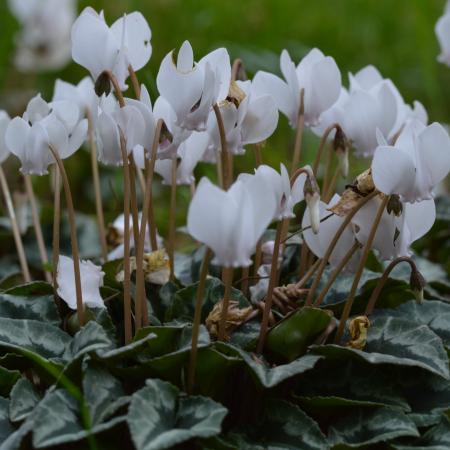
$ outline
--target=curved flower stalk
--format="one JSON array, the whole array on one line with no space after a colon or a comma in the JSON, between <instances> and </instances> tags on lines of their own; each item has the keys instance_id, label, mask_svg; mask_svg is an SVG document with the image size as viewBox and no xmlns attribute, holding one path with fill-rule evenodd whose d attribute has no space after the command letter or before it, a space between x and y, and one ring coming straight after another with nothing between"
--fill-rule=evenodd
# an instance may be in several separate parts
<instances>
[{"instance_id":1,"label":"curved flower stalk","mask_svg":"<svg viewBox=\"0 0 450 450\"><path fill-rule=\"evenodd\" d=\"M224 125L228 151L235 155L245 153L244 145L255 144L265 141L272 135L278 125L278 110L272 96L261 92L255 84L250 81L238 81L233 83L228 99L218 104ZM218 153L221 149L221 142L219 128L214 112L211 112L207 123L207 130L211 137L211 142L204 159L208 162L216 162Z\"/></svg>"},{"instance_id":2,"label":"curved flower stalk","mask_svg":"<svg viewBox=\"0 0 450 450\"><path fill-rule=\"evenodd\" d=\"M103 72L108 71L114 75L118 82L121 90L127 90L125 83L129 75L129 65L136 72L146 65L150 58L152 52L150 27L140 12L134 12L119 19L110 27L106 24L103 11L99 14L90 7L86 7L73 25L71 34L72 42L72 56L73 60L87 69L96 83Z\"/></svg>"},{"instance_id":3,"label":"curved flower stalk","mask_svg":"<svg viewBox=\"0 0 450 450\"><path fill-rule=\"evenodd\" d=\"M76 17L76 0L9 0L8 4L11 11L20 23L22 28L16 38L16 45L15 66L23 72L37 72L49 70L57 70L69 63L71 51L70 29Z\"/></svg>"},{"instance_id":4,"label":"curved flower stalk","mask_svg":"<svg viewBox=\"0 0 450 450\"><path fill-rule=\"evenodd\" d=\"M103 286L103 280L105 273L102 271L100 266L97 266L88 260L86 261L80 260L80 269L83 305L94 308L104 308L105 306L100 293L100 287ZM63 299L70 309L75 310L77 309L76 291L75 288L74 264L72 258L60 254L59 259L57 275L58 295Z\"/></svg>"},{"instance_id":5,"label":"curved flower stalk","mask_svg":"<svg viewBox=\"0 0 450 450\"><path fill-rule=\"evenodd\" d=\"M193 132L187 140L182 143L178 149L178 162L176 172L176 185L191 185L195 180L193 172L197 164L201 159L208 146L210 138L208 132ZM157 160L155 166L155 172L159 174L163 179L163 184L170 185L172 184L172 161L167 159L162 160Z\"/></svg>"},{"instance_id":6,"label":"curved flower stalk","mask_svg":"<svg viewBox=\"0 0 450 450\"><path fill-rule=\"evenodd\" d=\"M317 235L310 229L306 229L303 233L303 237L309 249L319 258L323 258L328 247L345 219L330 212L330 208L340 200L340 196L336 193L328 204L321 201L319 206L320 210L320 219L321 223ZM355 234L350 223L344 230L328 260L332 268L338 265L353 246L355 242ZM360 256L357 252L352 258L346 266L346 270L353 271L355 268ZM311 224L310 215L304 214L302 222L302 228L309 228Z\"/></svg>"},{"instance_id":7,"label":"curved flower stalk","mask_svg":"<svg viewBox=\"0 0 450 450\"><path fill-rule=\"evenodd\" d=\"M445 8L444 13L439 19L435 27L435 33L439 42L441 51L437 58L438 61L450 67L450 6L447 0Z\"/></svg>"},{"instance_id":8,"label":"curved flower stalk","mask_svg":"<svg viewBox=\"0 0 450 450\"><path fill-rule=\"evenodd\" d=\"M412 243L424 235L430 230L434 223L436 216L435 204L433 199L430 199L415 203L401 203L399 207L394 210L385 209L381 217L380 223L375 234L372 246L378 253L380 260L389 260L401 256L411 256L410 247ZM357 226L356 230L356 238L361 244L365 244L367 240L369 231L382 200L377 196L361 208L351 221Z\"/></svg>"},{"instance_id":9,"label":"curved flower stalk","mask_svg":"<svg viewBox=\"0 0 450 450\"><path fill-rule=\"evenodd\" d=\"M432 198L432 191L435 186L446 177L450 170L450 137L443 127L436 122L427 127L418 121L413 121L406 126L398 138L394 146L382 145L377 148L372 163L372 175L376 188L387 195L396 194L405 202L414 202Z\"/></svg>"},{"instance_id":10,"label":"curved flower stalk","mask_svg":"<svg viewBox=\"0 0 450 450\"><path fill-rule=\"evenodd\" d=\"M273 96L278 108L288 119L292 127L296 129L301 102L300 93L304 88L304 114L306 126L316 126L319 122L319 116L337 101L341 90L341 75L334 58L326 56L318 49L314 48L304 57L296 67L286 49L280 55L280 67L284 80L272 74L261 71L256 74L253 81L261 92L266 92Z\"/></svg>"},{"instance_id":11,"label":"curved flower stalk","mask_svg":"<svg viewBox=\"0 0 450 450\"><path fill-rule=\"evenodd\" d=\"M204 131L209 114L213 105L223 100L227 97L231 79L231 67L229 55L226 49L220 48L203 57L198 63L194 62L193 50L189 42L185 41L179 49L176 62L173 51L166 55L161 64L157 77L157 85L160 95L167 100L175 113L177 125L188 130Z\"/></svg>"},{"instance_id":12,"label":"curved flower stalk","mask_svg":"<svg viewBox=\"0 0 450 450\"><path fill-rule=\"evenodd\" d=\"M77 105L68 101L59 101L48 104L38 95L30 101L22 118L18 117L14 118L8 126L5 137L6 143L11 152L19 158L22 164L21 171L25 174L31 174L44 175L48 173L48 166L55 160L47 148L51 145L57 149L62 160L70 156L82 145L86 138L87 130L87 120L79 120L79 111Z\"/></svg>"}]
</instances>

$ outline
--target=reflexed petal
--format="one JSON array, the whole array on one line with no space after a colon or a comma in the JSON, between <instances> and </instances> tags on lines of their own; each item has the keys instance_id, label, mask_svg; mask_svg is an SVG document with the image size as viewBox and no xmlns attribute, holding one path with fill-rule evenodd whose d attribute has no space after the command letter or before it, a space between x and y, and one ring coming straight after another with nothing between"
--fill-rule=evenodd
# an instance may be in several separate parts
<instances>
[{"instance_id":1,"label":"reflexed petal","mask_svg":"<svg viewBox=\"0 0 450 450\"><path fill-rule=\"evenodd\" d=\"M383 78L377 68L372 65L368 65L357 72L354 76L350 76L350 86L353 88L357 87L361 89L368 90L383 80Z\"/></svg>"},{"instance_id":2,"label":"reflexed petal","mask_svg":"<svg viewBox=\"0 0 450 450\"><path fill-rule=\"evenodd\" d=\"M8 114L4 111L0 111L0 165L7 159L10 154L10 152L6 144L6 131L8 127L11 120Z\"/></svg>"},{"instance_id":3,"label":"reflexed petal","mask_svg":"<svg viewBox=\"0 0 450 450\"><path fill-rule=\"evenodd\" d=\"M250 101L247 113L242 123L242 140L244 145L247 144L258 143L263 141L270 137L276 129L278 122L278 111L275 103L272 97L268 95L262 96L252 101Z\"/></svg>"},{"instance_id":4,"label":"reflexed petal","mask_svg":"<svg viewBox=\"0 0 450 450\"><path fill-rule=\"evenodd\" d=\"M425 235L432 227L436 218L436 209L434 199L430 199L411 204L409 203L404 204L404 209L405 221L408 227L410 235L411 243Z\"/></svg>"},{"instance_id":5,"label":"reflexed petal","mask_svg":"<svg viewBox=\"0 0 450 450\"><path fill-rule=\"evenodd\" d=\"M198 62L198 66L203 67L208 63L219 78L218 82L219 88L217 96L216 101L219 102L223 100L227 97L230 88L231 76L231 68L230 57L227 50L224 48L220 48L213 51L206 55Z\"/></svg>"},{"instance_id":6,"label":"reflexed petal","mask_svg":"<svg viewBox=\"0 0 450 450\"><path fill-rule=\"evenodd\" d=\"M438 39L441 48L441 52L437 60L450 66L450 14L446 14L438 20L435 29L436 35Z\"/></svg>"},{"instance_id":7,"label":"reflexed petal","mask_svg":"<svg viewBox=\"0 0 450 450\"><path fill-rule=\"evenodd\" d=\"M25 154L26 146L26 142L27 136L31 128L29 124L23 119L19 117L16 117L11 120L6 130L5 136L5 140L7 148L17 157L22 160Z\"/></svg>"},{"instance_id":8,"label":"reflexed petal","mask_svg":"<svg viewBox=\"0 0 450 450\"><path fill-rule=\"evenodd\" d=\"M119 132L118 127L112 116L106 113L102 113L99 117L98 126L98 130L100 139L99 152L98 156L100 161L105 164L118 166L123 164L122 154L121 153Z\"/></svg>"},{"instance_id":9,"label":"reflexed petal","mask_svg":"<svg viewBox=\"0 0 450 450\"><path fill-rule=\"evenodd\" d=\"M68 149L68 154L66 157L70 156L82 146L86 140L88 129L88 123L87 119L80 121L74 130L69 138Z\"/></svg>"},{"instance_id":10,"label":"reflexed petal","mask_svg":"<svg viewBox=\"0 0 450 450\"><path fill-rule=\"evenodd\" d=\"M194 62L193 50L191 45L189 41L184 41L179 50L177 58L177 62L176 66L178 71L183 72L188 72L193 70Z\"/></svg>"},{"instance_id":11,"label":"reflexed petal","mask_svg":"<svg viewBox=\"0 0 450 450\"><path fill-rule=\"evenodd\" d=\"M372 174L375 185L380 191L388 195L393 194L405 195L413 188L415 177L415 167L413 161L409 155L403 151L395 147L385 146L381 146L376 149L372 163Z\"/></svg>"},{"instance_id":12,"label":"reflexed petal","mask_svg":"<svg viewBox=\"0 0 450 450\"><path fill-rule=\"evenodd\" d=\"M24 114L24 119L33 124L43 119L50 113L51 109L48 103L43 100L40 94L39 94L29 101L27 108Z\"/></svg>"}]
</instances>

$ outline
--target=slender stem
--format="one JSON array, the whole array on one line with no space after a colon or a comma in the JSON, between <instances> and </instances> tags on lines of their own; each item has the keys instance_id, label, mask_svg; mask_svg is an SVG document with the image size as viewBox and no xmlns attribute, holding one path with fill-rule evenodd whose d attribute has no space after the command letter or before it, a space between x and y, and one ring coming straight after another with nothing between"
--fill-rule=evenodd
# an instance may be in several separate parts
<instances>
[{"instance_id":1,"label":"slender stem","mask_svg":"<svg viewBox=\"0 0 450 450\"><path fill-rule=\"evenodd\" d=\"M258 342L256 352L261 353L264 347L268 327L270 311L272 306L273 294L274 289L278 281L278 261L282 231L286 220L284 219L278 223L271 264L271 269L268 290L266 297Z\"/></svg>"},{"instance_id":2,"label":"slender stem","mask_svg":"<svg viewBox=\"0 0 450 450\"><path fill-rule=\"evenodd\" d=\"M222 176L222 186L226 191L230 185L230 174L228 173L230 165L229 166L228 149L226 138L226 134L225 130L222 116L217 102L213 107L217 122L218 126L221 144L221 152Z\"/></svg>"},{"instance_id":3,"label":"slender stem","mask_svg":"<svg viewBox=\"0 0 450 450\"><path fill-rule=\"evenodd\" d=\"M219 324L218 341L224 341L226 336L226 322L227 318L232 284L234 270L233 267L228 267L223 269L223 280L225 287L224 296L222 306L222 310Z\"/></svg>"},{"instance_id":4,"label":"slender stem","mask_svg":"<svg viewBox=\"0 0 450 450\"><path fill-rule=\"evenodd\" d=\"M231 75L231 79L232 81L236 81L237 80L240 73L244 75L244 80L248 79L245 75L244 66L243 61L238 58L234 60L232 67Z\"/></svg>"},{"instance_id":5,"label":"slender stem","mask_svg":"<svg viewBox=\"0 0 450 450\"><path fill-rule=\"evenodd\" d=\"M30 202L36 239L41 260L44 270L45 277L48 283L52 283L52 276L47 270L46 266L48 266L48 257L43 235L37 204L32 182L30 175L24 175L24 178L27 195Z\"/></svg>"},{"instance_id":6,"label":"slender stem","mask_svg":"<svg viewBox=\"0 0 450 450\"><path fill-rule=\"evenodd\" d=\"M124 322L125 344L131 343L132 335L131 297L130 250L130 171L126 146L125 139L122 133L120 133L120 139L122 158L123 163L124 177L123 181L124 185L124 269ZM137 307L135 313L136 329L138 329L141 322L140 311Z\"/></svg>"},{"instance_id":7,"label":"slender stem","mask_svg":"<svg viewBox=\"0 0 450 450\"><path fill-rule=\"evenodd\" d=\"M220 153L220 157L217 157L216 164L217 173L217 177L218 185L223 187L224 183L223 179L222 160L221 154Z\"/></svg>"},{"instance_id":8,"label":"slender stem","mask_svg":"<svg viewBox=\"0 0 450 450\"><path fill-rule=\"evenodd\" d=\"M193 323L192 328L192 340L188 373L187 394L192 394L195 381L195 375L197 351L199 332L201 320L202 305L203 303L206 279L208 273L209 261L212 255L211 249L207 248L202 262L199 281L197 289Z\"/></svg>"},{"instance_id":9,"label":"slender stem","mask_svg":"<svg viewBox=\"0 0 450 450\"><path fill-rule=\"evenodd\" d=\"M174 279L175 257L175 243L176 221L176 203L177 181L177 168L178 162L176 157L172 158L171 175L171 192L170 201L169 224L169 245L168 245L170 265L170 280L173 281Z\"/></svg>"},{"instance_id":10,"label":"slender stem","mask_svg":"<svg viewBox=\"0 0 450 450\"><path fill-rule=\"evenodd\" d=\"M139 217L137 196L136 185L136 180L135 175L136 171L136 167L132 153L129 156L129 161L130 183L130 192L131 208L133 231L134 244L135 248L138 244L139 238Z\"/></svg>"},{"instance_id":11,"label":"slender stem","mask_svg":"<svg viewBox=\"0 0 450 450\"><path fill-rule=\"evenodd\" d=\"M163 121L160 118L157 123L150 157L150 161L147 168L144 196L140 229L140 234L136 250L136 257L137 261L143 261L144 252L145 236L147 225L147 221L151 203L152 191L153 171L150 167L155 164L161 129ZM136 275L136 296L142 300L139 300L143 307L142 316L142 322L144 326L149 326L148 315L148 310L145 289L145 281L143 271L138 271ZM156 250L156 246L151 248ZM147 165L148 158L146 158L146 163ZM155 234L155 242L156 240L156 232Z\"/></svg>"},{"instance_id":12,"label":"slender stem","mask_svg":"<svg viewBox=\"0 0 450 450\"><path fill-rule=\"evenodd\" d=\"M131 65L128 65L128 70L133 88L135 95L136 99L140 100L141 94L141 90L139 82L136 74L134 70Z\"/></svg>"},{"instance_id":13,"label":"slender stem","mask_svg":"<svg viewBox=\"0 0 450 450\"><path fill-rule=\"evenodd\" d=\"M334 154L334 149L332 145L330 143L326 162L325 167L322 185L322 192L325 193L328 191L329 184L331 180L330 181L332 163Z\"/></svg>"},{"instance_id":14,"label":"slender stem","mask_svg":"<svg viewBox=\"0 0 450 450\"><path fill-rule=\"evenodd\" d=\"M248 266L243 268L242 269L242 277L241 290L244 295L244 296L248 296L249 279L250 267Z\"/></svg>"},{"instance_id":15,"label":"slender stem","mask_svg":"<svg viewBox=\"0 0 450 450\"><path fill-rule=\"evenodd\" d=\"M365 197L361 198L355 206L346 216L344 220L339 228L336 233L333 239L330 243L318 269L315 279L309 291L306 301L306 305L311 306L314 295L326 266L331 255L339 239L346 228L349 224L356 213L368 202L377 195L378 195L378 191L374 191Z\"/></svg>"},{"instance_id":16,"label":"slender stem","mask_svg":"<svg viewBox=\"0 0 450 450\"><path fill-rule=\"evenodd\" d=\"M336 167L333 177L330 182L326 192L324 193L323 198L325 202L329 202L331 199L335 190L336 184L338 179L340 175L340 171L339 167Z\"/></svg>"},{"instance_id":17,"label":"slender stem","mask_svg":"<svg viewBox=\"0 0 450 450\"><path fill-rule=\"evenodd\" d=\"M397 265L402 262L407 262L411 268L411 272L416 272L418 271L417 267L415 263L411 258L406 256L402 256L395 259L387 266L378 282L376 287L372 293L367 305L365 312L365 315L370 315L373 311L377 300L383 288L387 281L390 274L395 267Z\"/></svg>"},{"instance_id":18,"label":"slender stem","mask_svg":"<svg viewBox=\"0 0 450 450\"><path fill-rule=\"evenodd\" d=\"M59 169L57 164L54 167L54 207L53 230L52 253L52 265L53 285L55 294L55 298L57 298L57 270L59 262L60 244L60 233L61 211L61 178Z\"/></svg>"},{"instance_id":19,"label":"slender stem","mask_svg":"<svg viewBox=\"0 0 450 450\"><path fill-rule=\"evenodd\" d=\"M255 144L254 148L255 154L255 164L256 168L263 164L262 153L262 147L260 143L256 144Z\"/></svg>"},{"instance_id":20,"label":"slender stem","mask_svg":"<svg viewBox=\"0 0 450 450\"><path fill-rule=\"evenodd\" d=\"M116 78L112 72L110 71L105 71L105 72L108 76L112 84L117 98L120 106L122 108L126 105L124 97L119 84Z\"/></svg>"},{"instance_id":21,"label":"slender stem","mask_svg":"<svg viewBox=\"0 0 450 450\"><path fill-rule=\"evenodd\" d=\"M145 178L143 174L141 169L136 165L136 173L138 177L138 180L141 191L142 197L144 196L145 192Z\"/></svg>"},{"instance_id":22,"label":"slender stem","mask_svg":"<svg viewBox=\"0 0 450 450\"><path fill-rule=\"evenodd\" d=\"M348 251L340 262L336 267L330 276L325 286L319 294L314 304L315 307L319 307L334 282L338 276L350 260L359 247L360 246L358 242L355 243Z\"/></svg>"},{"instance_id":23,"label":"slender stem","mask_svg":"<svg viewBox=\"0 0 450 450\"><path fill-rule=\"evenodd\" d=\"M291 173L294 173L296 169L299 164L301 156L301 151L303 135L305 119L304 112L304 89L302 89L300 93L300 105L297 125L295 139L294 149L291 169Z\"/></svg>"},{"instance_id":24,"label":"slender stem","mask_svg":"<svg viewBox=\"0 0 450 450\"><path fill-rule=\"evenodd\" d=\"M335 129L337 129L336 130L340 128L338 124L334 123L335 124L330 125L324 132L321 138L314 163L313 166L313 172L317 177L317 173L322 155L324 147L331 132Z\"/></svg>"},{"instance_id":25,"label":"slender stem","mask_svg":"<svg viewBox=\"0 0 450 450\"><path fill-rule=\"evenodd\" d=\"M259 239L256 246L255 256L254 260L254 264L253 275L255 279L259 278L258 275L258 270L261 265L262 257L262 239Z\"/></svg>"},{"instance_id":26,"label":"slender stem","mask_svg":"<svg viewBox=\"0 0 450 450\"><path fill-rule=\"evenodd\" d=\"M84 310L82 294L81 280L80 263L78 247L76 223L75 214L72 195L68 178L64 165L56 149L51 145L49 145L49 149L53 156L58 166L62 180L66 199L66 203L70 227L70 233L74 270L75 286L77 306L77 313L80 326L85 324Z\"/></svg>"},{"instance_id":27,"label":"slender stem","mask_svg":"<svg viewBox=\"0 0 450 450\"><path fill-rule=\"evenodd\" d=\"M300 262L299 272L299 276L300 278L303 276L307 269L307 264L309 253L309 249L306 244L306 241L303 239L301 247Z\"/></svg>"},{"instance_id":28,"label":"slender stem","mask_svg":"<svg viewBox=\"0 0 450 450\"><path fill-rule=\"evenodd\" d=\"M10 191L5 174L3 168L0 163L0 182L3 193L5 200L8 213L11 223L12 230L18 256L20 263L23 276L25 282L31 282L31 277L27 261L19 228Z\"/></svg>"},{"instance_id":29,"label":"slender stem","mask_svg":"<svg viewBox=\"0 0 450 450\"><path fill-rule=\"evenodd\" d=\"M317 259L314 264L310 267L303 277L296 283L296 288L299 289L303 287L305 285L315 272L319 266L321 262L321 259Z\"/></svg>"},{"instance_id":30,"label":"slender stem","mask_svg":"<svg viewBox=\"0 0 450 450\"><path fill-rule=\"evenodd\" d=\"M342 337L345 328L346 322L350 314L360 279L363 273L364 267L368 256L380 222L389 200L389 196L385 196L382 200L379 206L367 240L363 248L363 251L353 281L349 295L345 304L344 308L335 337L334 342L339 343Z\"/></svg>"},{"instance_id":31,"label":"slender stem","mask_svg":"<svg viewBox=\"0 0 450 450\"><path fill-rule=\"evenodd\" d=\"M98 163L97 156L97 148L95 136L95 132L91 110L87 110L88 128L88 135L91 154L91 164L93 181L95 198L97 224L99 233L102 256L103 261L107 262L108 254L107 243L105 229L105 224L103 210Z\"/></svg>"}]
</instances>

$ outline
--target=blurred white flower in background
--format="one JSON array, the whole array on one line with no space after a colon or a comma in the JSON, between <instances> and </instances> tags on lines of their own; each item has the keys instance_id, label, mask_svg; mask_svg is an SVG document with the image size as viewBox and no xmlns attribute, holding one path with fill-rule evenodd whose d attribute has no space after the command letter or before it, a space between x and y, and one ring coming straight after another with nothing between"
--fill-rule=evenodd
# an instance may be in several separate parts
<instances>
[{"instance_id":1,"label":"blurred white flower in background","mask_svg":"<svg viewBox=\"0 0 450 450\"><path fill-rule=\"evenodd\" d=\"M9 8L21 25L21 29L16 38L16 46L15 65L22 72L36 72L60 69L71 61L71 50L70 29L76 18L76 10L77 0L8 0Z\"/></svg>"}]
</instances>

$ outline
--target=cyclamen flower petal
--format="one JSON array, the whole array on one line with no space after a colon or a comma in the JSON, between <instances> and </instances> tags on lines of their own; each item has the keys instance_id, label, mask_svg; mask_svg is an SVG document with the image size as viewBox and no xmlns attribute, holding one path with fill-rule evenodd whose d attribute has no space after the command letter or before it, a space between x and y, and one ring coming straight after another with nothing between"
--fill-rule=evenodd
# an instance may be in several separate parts
<instances>
[{"instance_id":1,"label":"cyclamen flower petal","mask_svg":"<svg viewBox=\"0 0 450 450\"><path fill-rule=\"evenodd\" d=\"M372 175L376 188L386 194L398 194L404 202L413 202L431 198L433 188L446 177L450 169L450 138L444 128L439 123L433 123L427 127L415 120L406 126L397 140L395 146L381 146L376 149L372 164Z\"/></svg>"},{"instance_id":2,"label":"cyclamen flower petal","mask_svg":"<svg viewBox=\"0 0 450 450\"><path fill-rule=\"evenodd\" d=\"M433 225L436 217L436 213L434 200L430 199L412 204L408 203L403 203L403 213L398 217L393 214L388 214L387 210L384 211L378 228L374 238L373 247L379 254L380 259L385 260L389 260L401 256L408 256L411 254L410 247L413 242L421 237L429 231ZM356 237L361 244L365 244L379 206L381 202L380 198L376 197L363 206L354 217L352 221L357 226Z\"/></svg>"},{"instance_id":3,"label":"cyclamen flower petal","mask_svg":"<svg viewBox=\"0 0 450 450\"><path fill-rule=\"evenodd\" d=\"M88 6L80 15L72 27L72 56L75 62L88 69L95 81L103 71L109 70L115 75L122 90L126 89L125 81L128 77L128 68L129 64L136 71L143 67L150 58L152 49L150 43L151 31L144 17L137 11L119 19L110 27L106 24L103 13L99 14Z\"/></svg>"},{"instance_id":4,"label":"cyclamen flower petal","mask_svg":"<svg viewBox=\"0 0 450 450\"><path fill-rule=\"evenodd\" d=\"M204 131L210 110L215 103L222 100L228 91L231 74L231 67L228 52L224 49L219 49L204 57L197 65L194 61L193 51L189 42L185 40L178 53L176 62L172 51L162 61L157 77L157 85L160 95L166 99L176 114L176 125L189 130Z\"/></svg>"},{"instance_id":5,"label":"cyclamen flower petal","mask_svg":"<svg viewBox=\"0 0 450 450\"><path fill-rule=\"evenodd\" d=\"M303 231L303 237L308 247L318 258L322 258L340 226L342 225L344 218L333 214L328 210L339 201L340 196L336 193L329 203L320 202L320 220L324 220L320 224L318 234L314 234L311 229ZM350 224L345 229L338 242L329 259L330 267L336 267L355 243L355 236ZM346 270L354 270L359 260L358 251L346 266ZM302 222L302 229L311 226L310 215L304 214Z\"/></svg>"},{"instance_id":6,"label":"cyclamen flower petal","mask_svg":"<svg viewBox=\"0 0 450 450\"><path fill-rule=\"evenodd\" d=\"M189 233L196 239L211 248L215 255L214 262L224 267L245 267L251 264L251 256L254 252L258 241L271 221L275 207L275 200L266 185L259 183L257 190L254 185L249 188L241 181L236 181L228 191L224 191L215 186L207 179L203 177L198 186L189 208L187 225Z\"/></svg>"},{"instance_id":7,"label":"cyclamen flower petal","mask_svg":"<svg viewBox=\"0 0 450 450\"><path fill-rule=\"evenodd\" d=\"M80 273L83 304L92 308L104 308L105 306L100 293L100 287L103 286L103 279L105 274L100 267L95 265L90 260L84 261L80 260ZM57 273L57 294L65 301L69 308L73 310L77 309L74 267L73 259L60 254Z\"/></svg>"},{"instance_id":8,"label":"cyclamen flower petal","mask_svg":"<svg viewBox=\"0 0 450 450\"><path fill-rule=\"evenodd\" d=\"M325 55L318 49L314 48L304 57L296 68L287 51L283 50L280 59L280 68L286 81L266 72L258 72L254 78L254 82L259 89L271 95L275 101L279 110L287 116L292 127L296 128L300 106L300 92L304 88L304 110L306 126L316 126L319 122L319 116L337 101L341 90L341 74L333 58Z\"/></svg>"},{"instance_id":9,"label":"cyclamen flower petal","mask_svg":"<svg viewBox=\"0 0 450 450\"><path fill-rule=\"evenodd\" d=\"M190 185L195 179L193 172L197 164L201 159L209 143L209 134L205 132L193 132L188 139L181 144L178 150L178 155L179 161L177 167L177 172L176 181L178 185ZM172 160L166 159L162 160L157 160L155 166L155 172L156 172L163 177L163 184L170 185L172 184Z\"/></svg>"},{"instance_id":10,"label":"cyclamen flower petal","mask_svg":"<svg viewBox=\"0 0 450 450\"><path fill-rule=\"evenodd\" d=\"M440 17L435 27L435 32L440 45L441 51L437 58L438 61L447 65L450 66L450 12L447 7L444 15Z\"/></svg>"},{"instance_id":11,"label":"cyclamen flower petal","mask_svg":"<svg viewBox=\"0 0 450 450\"><path fill-rule=\"evenodd\" d=\"M9 116L6 112L1 110L0 113L0 165L9 157L10 153L5 139L6 131L11 120Z\"/></svg>"}]
</instances>

